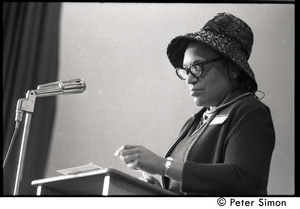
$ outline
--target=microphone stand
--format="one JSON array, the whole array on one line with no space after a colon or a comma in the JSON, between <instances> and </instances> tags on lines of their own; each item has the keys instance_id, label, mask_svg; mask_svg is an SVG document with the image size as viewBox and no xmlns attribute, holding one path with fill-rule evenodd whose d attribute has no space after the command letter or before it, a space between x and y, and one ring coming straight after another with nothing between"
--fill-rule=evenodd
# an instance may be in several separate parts
<instances>
[{"instance_id":1,"label":"microphone stand","mask_svg":"<svg viewBox=\"0 0 300 209\"><path fill-rule=\"evenodd\" d=\"M31 90L27 91L25 100L24 98L19 99L17 103L15 120L16 122L16 128L18 129L23 116L23 110L26 114L25 117L25 121L20 149L19 157L16 176L13 195L15 196L19 194L20 183L22 178L23 170L28 138L29 134L32 115L34 111L35 103L37 97L53 96L60 94L69 94L82 93L87 88L85 83L82 79L79 78L63 81L54 82L40 85L37 88L37 90ZM5 158L3 166L5 166L7 157L11 150L9 146L8 152Z\"/></svg>"},{"instance_id":2,"label":"microphone stand","mask_svg":"<svg viewBox=\"0 0 300 209\"><path fill-rule=\"evenodd\" d=\"M32 114L34 111L35 103L37 95L35 90L29 90L26 95L26 99L23 98L18 100L17 105L16 112L16 116L15 120L21 122L22 120L23 111L25 111L25 123L24 125L22 137L20 150L18 163L16 176L13 195L15 196L19 194L19 190L20 184L22 177L24 165L24 162L26 151L28 139L30 127L31 122Z\"/></svg>"}]
</instances>

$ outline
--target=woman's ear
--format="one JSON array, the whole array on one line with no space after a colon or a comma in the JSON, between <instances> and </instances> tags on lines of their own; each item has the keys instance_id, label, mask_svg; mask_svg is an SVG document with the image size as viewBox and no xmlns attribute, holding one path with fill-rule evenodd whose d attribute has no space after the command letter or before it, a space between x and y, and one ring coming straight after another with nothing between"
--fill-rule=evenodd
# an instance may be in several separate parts
<instances>
[{"instance_id":1,"label":"woman's ear","mask_svg":"<svg viewBox=\"0 0 300 209\"><path fill-rule=\"evenodd\" d=\"M229 72L229 76L232 78L236 78L238 76L237 72L233 71L231 72Z\"/></svg>"},{"instance_id":2,"label":"woman's ear","mask_svg":"<svg viewBox=\"0 0 300 209\"><path fill-rule=\"evenodd\" d=\"M239 73L240 73L238 69L230 63L229 63L228 67L228 71L229 77L234 79L238 77Z\"/></svg>"}]
</instances>

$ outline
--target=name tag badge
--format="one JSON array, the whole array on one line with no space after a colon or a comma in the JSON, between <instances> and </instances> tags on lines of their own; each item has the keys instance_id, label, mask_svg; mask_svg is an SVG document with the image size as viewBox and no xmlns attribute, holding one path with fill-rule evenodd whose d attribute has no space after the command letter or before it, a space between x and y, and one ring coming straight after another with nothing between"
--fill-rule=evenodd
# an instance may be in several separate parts
<instances>
[{"instance_id":1,"label":"name tag badge","mask_svg":"<svg viewBox=\"0 0 300 209\"><path fill-rule=\"evenodd\" d=\"M225 114L221 115L216 115L209 125L212 125L221 124L227 119L228 115L229 114Z\"/></svg>"}]
</instances>

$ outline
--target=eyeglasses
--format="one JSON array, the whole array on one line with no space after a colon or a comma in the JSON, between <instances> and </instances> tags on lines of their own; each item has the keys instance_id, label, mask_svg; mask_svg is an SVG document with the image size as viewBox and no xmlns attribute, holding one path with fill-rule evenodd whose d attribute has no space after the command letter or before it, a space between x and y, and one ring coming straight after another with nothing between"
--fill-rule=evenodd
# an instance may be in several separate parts
<instances>
[{"instance_id":1,"label":"eyeglasses","mask_svg":"<svg viewBox=\"0 0 300 209\"><path fill-rule=\"evenodd\" d=\"M211 59L211 60L195 62L195 63L186 69L184 68L176 68L176 73L179 78L183 80L186 80L187 78L189 73L190 73L196 78L202 77L201 76L204 70L204 65L214 62L224 59L226 58L224 57L218 57L220 58Z\"/></svg>"}]
</instances>

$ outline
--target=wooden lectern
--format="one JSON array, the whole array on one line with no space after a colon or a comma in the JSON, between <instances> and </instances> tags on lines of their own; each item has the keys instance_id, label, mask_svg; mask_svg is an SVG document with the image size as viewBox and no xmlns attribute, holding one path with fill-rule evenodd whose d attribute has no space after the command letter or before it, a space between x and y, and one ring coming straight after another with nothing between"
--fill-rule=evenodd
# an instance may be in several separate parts
<instances>
[{"instance_id":1,"label":"wooden lectern","mask_svg":"<svg viewBox=\"0 0 300 209\"><path fill-rule=\"evenodd\" d=\"M32 181L32 185L37 187L37 195L40 196L108 196L164 196L177 195L174 193L169 191L153 185L136 178L132 176L115 169L111 168L104 169L69 175L54 177Z\"/></svg>"}]
</instances>

